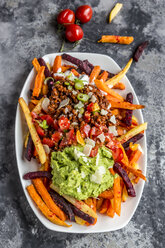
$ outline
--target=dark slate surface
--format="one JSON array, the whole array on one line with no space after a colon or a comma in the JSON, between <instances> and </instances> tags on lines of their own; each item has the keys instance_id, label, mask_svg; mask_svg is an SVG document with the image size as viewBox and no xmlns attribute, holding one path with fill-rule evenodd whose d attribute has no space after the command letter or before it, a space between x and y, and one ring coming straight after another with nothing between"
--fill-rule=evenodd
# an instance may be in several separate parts
<instances>
[{"instance_id":1,"label":"dark slate surface","mask_svg":"<svg viewBox=\"0 0 165 248\"><path fill-rule=\"evenodd\" d=\"M95 0L90 1L93 8L94 14L92 21L83 27L86 38L91 40L84 39L73 51L94 52L110 55L121 66L125 65L134 48L143 40L150 39L150 45L138 63L133 65L128 73L128 77L132 83L141 103L145 104L147 108L143 111L145 120L149 122L147 134L148 140L148 161L147 182L145 186L142 198L134 216L128 225L120 231L98 234L83 235L65 234L49 231L36 219L26 200L19 180L15 156L14 137L14 128L16 105L22 87L29 72L32 67L31 62L34 56L38 57L48 53L59 51L61 42L54 25L56 13L61 9L69 7L73 9L77 6L87 2L78 0L72 1L63 0L59 1L29 0L0 0L0 53L1 57L0 74L0 111L1 115L0 122L0 155L1 159L0 170L0 247L4 248L37 247L54 247L59 248L64 247L89 247L126 248L139 247L144 248L165 247L164 225L165 219L164 197L165 155L165 117L164 113L165 101L164 95L165 91L164 83L165 69L165 50L164 46L165 34L165 5L163 0L152 0L148 1L138 0L124 1L124 7L121 12L109 26L106 22L106 18L115 1ZM103 34L110 34L133 35L135 39L134 43L129 46L107 44L102 45L95 42Z\"/></svg>"}]
</instances>

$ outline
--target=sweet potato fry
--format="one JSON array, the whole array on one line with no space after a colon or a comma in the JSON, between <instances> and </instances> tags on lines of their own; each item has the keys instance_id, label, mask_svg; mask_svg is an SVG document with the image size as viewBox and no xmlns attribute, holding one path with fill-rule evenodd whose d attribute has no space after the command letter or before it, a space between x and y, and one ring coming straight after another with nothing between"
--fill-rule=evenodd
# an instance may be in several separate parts
<instances>
[{"instance_id":1,"label":"sweet potato fry","mask_svg":"<svg viewBox=\"0 0 165 248\"><path fill-rule=\"evenodd\" d=\"M118 14L122 7L124 5L120 3L117 3L113 9L111 11L109 15L109 23L111 23L115 16Z\"/></svg>"},{"instance_id":2,"label":"sweet potato fry","mask_svg":"<svg viewBox=\"0 0 165 248\"><path fill-rule=\"evenodd\" d=\"M109 199L104 199L103 203L99 211L102 215L103 214L106 213L109 207L110 202Z\"/></svg>"},{"instance_id":3,"label":"sweet potato fry","mask_svg":"<svg viewBox=\"0 0 165 248\"><path fill-rule=\"evenodd\" d=\"M135 176L139 177L144 180L146 181L146 177L144 176L140 170L136 169L132 168L134 167L124 165L124 168L128 171L135 175Z\"/></svg>"},{"instance_id":4,"label":"sweet potato fry","mask_svg":"<svg viewBox=\"0 0 165 248\"><path fill-rule=\"evenodd\" d=\"M98 76L100 72L101 71L100 66L94 66L94 67L90 75L90 82L92 82L96 79L97 79Z\"/></svg>"},{"instance_id":5,"label":"sweet potato fry","mask_svg":"<svg viewBox=\"0 0 165 248\"><path fill-rule=\"evenodd\" d=\"M104 199L102 198L98 199L97 198L96 205L96 209L99 210L102 204Z\"/></svg>"},{"instance_id":6,"label":"sweet potato fry","mask_svg":"<svg viewBox=\"0 0 165 248\"><path fill-rule=\"evenodd\" d=\"M27 190L30 196L36 204L46 218L50 220L52 222L58 225L69 227L72 226L65 223L65 222L56 217L56 215L51 211L49 209L46 205L42 200L41 198L36 191L33 185L32 184L28 186L27 185Z\"/></svg>"},{"instance_id":7,"label":"sweet potato fry","mask_svg":"<svg viewBox=\"0 0 165 248\"><path fill-rule=\"evenodd\" d=\"M117 138L117 140L121 142L121 144L125 143L125 142L133 137L138 134L147 129L147 122L144 123L139 125L130 130L125 134Z\"/></svg>"},{"instance_id":8,"label":"sweet potato fry","mask_svg":"<svg viewBox=\"0 0 165 248\"><path fill-rule=\"evenodd\" d=\"M123 153L123 159L121 160L121 164L125 165L129 165L129 161L125 151L122 145L120 144L119 146L121 149Z\"/></svg>"},{"instance_id":9,"label":"sweet potato fry","mask_svg":"<svg viewBox=\"0 0 165 248\"><path fill-rule=\"evenodd\" d=\"M74 69L71 69L71 72L75 75L73 76L79 77L80 74Z\"/></svg>"},{"instance_id":10,"label":"sweet potato fry","mask_svg":"<svg viewBox=\"0 0 165 248\"><path fill-rule=\"evenodd\" d=\"M63 73L67 71L69 69L70 69L71 66L69 65L67 66L61 66L61 72L63 72Z\"/></svg>"},{"instance_id":11,"label":"sweet potato fry","mask_svg":"<svg viewBox=\"0 0 165 248\"><path fill-rule=\"evenodd\" d=\"M99 197L107 199L112 199L114 196L113 189L108 189L110 190L107 190L103 192L99 195Z\"/></svg>"},{"instance_id":12,"label":"sweet potato fry","mask_svg":"<svg viewBox=\"0 0 165 248\"><path fill-rule=\"evenodd\" d=\"M112 218L114 217L115 213L115 212L112 206L111 201L110 202L109 207L107 211L107 215Z\"/></svg>"},{"instance_id":13,"label":"sweet potato fry","mask_svg":"<svg viewBox=\"0 0 165 248\"><path fill-rule=\"evenodd\" d=\"M30 133L34 144L36 148L37 152L38 153L41 164L44 164L46 161L46 156L43 146L39 137L37 133L34 125L32 119L29 109L26 103L22 97L20 98L19 99L19 103L24 113L29 130Z\"/></svg>"},{"instance_id":14,"label":"sweet potato fry","mask_svg":"<svg viewBox=\"0 0 165 248\"><path fill-rule=\"evenodd\" d=\"M121 210L121 189L120 182L120 178L119 176L115 178L114 181L113 192L114 190L114 205L115 211L118 216L120 216Z\"/></svg>"},{"instance_id":15,"label":"sweet potato fry","mask_svg":"<svg viewBox=\"0 0 165 248\"><path fill-rule=\"evenodd\" d=\"M113 87L116 83L120 82L120 81L125 75L129 69L133 61L133 59L131 58L123 69L117 74L105 82L107 85L112 85Z\"/></svg>"},{"instance_id":16,"label":"sweet potato fry","mask_svg":"<svg viewBox=\"0 0 165 248\"><path fill-rule=\"evenodd\" d=\"M97 218L97 214L86 204L82 201L79 201L74 198L64 194L62 196L68 201L83 212L94 218ZM57 192L58 193L60 192L58 187L52 184L51 183L50 188L51 188Z\"/></svg>"},{"instance_id":17,"label":"sweet potato fry","mask_svg":"<svg viewBox=\"0 0 165 248\"><path fill-rule=\"evenodd\" d=\"M45 67L44 66L40 66L42 67L40 68L36 77L35 80L33 92L33 96L34 96L38 97L41 92L43 82L45 77L44 74Z\"/></svg>"},{"instance_id":18,"label":"sweet potato fry","mask_svg":"<svg viewBox=\"0 0 165 248\"><path fill-rule=\"evenodd\" d=\"M86 223L86 221L81 218L77 216L75 216L75 220L77 224L81 225L85 225Z\"/></svg>"},{"instance_id":19,"label":"sweet potato fry","mask_svg":"<svg viewBox=\"0 0 165 248\"><path fill-rule=\"evenodd\" d=\"M60 55L57 55L55 58L53 66L53 72L56 73L57 73L60 68L61 68L62 58Z\"/></svg>"},{"instance_id":20,"label":"sweet potato fry","mask_svg":"<svg viewBox=\"0 0 165 248\"><path fill-rule=\"evenodd\" d=\"M101 82L105 82L107 80L108 76L108 72L107 71L103 71L97 78L97 79L103 81Z\"/></svg>"},{"instance_id":21,"label":"sweet potato fry","mask_svg":"<svg viewBox=\"0 0 165 248\"><path fill-rule=\"evenodd\" d=\"M129 160L129 164L130 166L134 163L136 163L139 159L142 153L138 148L135 152L134 150L131 155Z\"/></svg>"},{"instance_id":22,"label":"sweet potato fry","mask_svg":"<svg viewBox=\"0 0 165 248\"><path fill-rule=\"evenodd\" d=\"M126 36L110 35L103 35L99 41L97 42L100 43L115 43L128 45L132 43L134 39L132 36Z\"/></svg>"},{"instance_id":23,"label":"sweet potato fry","mask_svg":"<svg viewBox=\"0 0 165 248\"><path fill-rule=\"evenodd\" d=\"M37 59L38 58L34 58L32 62L33 65L36 71L39 72L39 71L41 67Z\"/></svg>"},{"instance_id":24,"label":"sweet potato fry","mask_svg":"<svg viewBox=\"0 0 165 248\"><path fill-rule=\"evenodd\" d=\"M125 84L121 82L119 82L115 84L112 88L112 89L116 89L123 90L125 89Z\"/></svg>"},{"instance_id":25,"label":"sweet potato fry","mask_svg":"<svg viewBox=\"0 0 165 248\"><path fill-rule=\"evenodd\" d=\"M110 168L109 170L114 177L115 173L113 169L114 168Z\"/></svg>"},{"instance_id":26,"label":"sweet potato fry","mask_svg":"<svg viewBox=\"0 0 165 248\"><path fill-rule=\"evenodd\" d=\"M109 102L113 101L114 102L123 102L124 101L124 97L122 100L113 96L109 94L107 94L106 97Z\"/></svg>"},{"instance_id":27,"label":"sweet potato fry","mask_svg":"<svg viewBox=\"0 0 165 248\"><path fill-rule=\"evenodd\" d=\"M43 84L42 87L42 95L47 95L48 91L48 85L47 84Z\"/></svg>"},{"instance_id":28,"label":"sweet potato fry","mask_svg":"<svg viewBox=\"0 0 165 248\"><path fill-rule=\"evenodd\" d=\"M41 179L39 178L35 178L37 179L33 179L32 181L35 187L38 192L49 209L55 214L63 221L67 220L66 219L66 217L64 213L55 203L52 199L50 195L44 185Z\"/></svg>"},{"instance_id":29,"label":"sweet potato fry","mask_svg":"<svg viewBox=\"0 0 165 248\"><path fill-rule=\"evenodd\" d=\"M97 88L111 95L111 96L116 98L120 101L124 101L124 98L113 90L111 89L104 83L100 80L97 80L96 78L95 83L97 87Z\"/></svg>"},{"instance_id":30,"label":"sweet potato fry","mask_svg":"<svg viewBox=\"0 0 165 248\"><path fill-rule=\"evenodd\" d=\"M124 184L122 195L122 202L125 202L127 200L128 196L127 190L125 185Z\"/></svg>"},{"instance_id":31,"label":"sweet potato fry","mask_svg":"<svg viewBox=\"0 0 165 248\"><path fill-rule=\"evenodd\" d=\"M113 108L117 108L126 109L133 110L138 109L142 109L146 106L143 105L131 104L128 102L116 102L110 101L112 109Z\"/></svg>"}]
</instances>

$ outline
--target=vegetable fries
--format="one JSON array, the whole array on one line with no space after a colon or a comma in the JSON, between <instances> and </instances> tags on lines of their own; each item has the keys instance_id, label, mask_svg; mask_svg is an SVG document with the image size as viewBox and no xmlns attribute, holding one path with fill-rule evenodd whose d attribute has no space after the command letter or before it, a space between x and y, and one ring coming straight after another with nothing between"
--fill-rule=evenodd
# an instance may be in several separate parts
<instances>
[{"instance_id":1,"label":"vegetable fries","mask_svg":"<svg viewBox=\"0 0 165 248\"><path fill-rule=\"evenodd\" d=\"M102 38L97 42L100 43L115 43L128 45L132 43L134 39L132 36L125 36L109 35L103 35Z\"/></svg>"},{"instance_id":2,"label":"vegetable fries","mask_svg":"<svg viewBox=\"0 0 165 248\"><path fill-rule=\"evenodd\" d=\"M111 11L109 15L109 23L111 23L114 18L119 12L123 6L123 4L119 3L117 3L113 9Z\"/></svg>"},{"instance_id":3,"label":"vegetable fries","mask_svg":"<svg viewBox=\"0 0 165 248\"><path fill-rule=\"evenodd\" d=\"M39 156L39 157L41 164L44 164L46 161L46 156L43 146L39 137L36 131L34 124L33 124L31 115L28 107L26 103L23 98L19 98L19 103L24 113L29 130L30 133L36 149Z\"/></svg>"},{"instance_id":4,"label":"vegetable fries","mask_svg":"<svg viewBox=\"0 0 165 248\"><path fill-rule=\"evenodd\" d=\"M33 156L37 156L42 165L42 172L33 172L33 175L28 173L24 175L24 179L32 179L32 184L26 188L30 196L47 219L56 224L67 227L71 226L63 222L67 219L74 221L78 224L83 225L94 225L97 221L96 209L101 213L113 218L116 213L119 217L121 213L121 203L126 201L129 196L136 196L133 184L138 183L139 179L147 180L139 168L137 163L142 154L138 144L133 144L138 140L143 137L143 133L147 128L147 122L139 125L137 119L132 114L133 110L137 109L141 109L146 106L133 104L133 94L131 100L125 99L113 89L125 90L125 85L120 82L129 69L132 63L132 59L130 59L126 66L117 74L110 78L110 73L106 71L101 70L100 66L94 66L87 61L89 60L82 61L66 54L55 57L52 72L49 70L43 59L34 59L32 63L37 72L31 101L33 108L31 113L26 103L23 98L19 98L19 103L24 113L29 130L30 135L35 147L35 151L31 152ZM63 123L70 126L71 122L66 120L67 118L63 117L62 121L55 120L47 113L42 108L42 104L48 92L48 85L42 83L46 76L50 81L52 74L50 73L67 72L68 69L77 79L81 90L83 80L78 79L80 75L78 68L89 76L89 82L92 83L94 82L97 88L107 93L106 98L108 99L111 113L110 117L116 117L118 122L114 124L112 118L111 123L116 127L118 137L113 136L105 146L111 150L115 165L107 170L114 176L114 183L112 188L109 188L100 194L97 199L90 197L85 200L78 200L68 195L64 194L60 195L60 188L53 184L50 165L50 152L55 143L64 141L62 130L64 130L69 139L76 139L77 144L85 146L87 137L93 138L88 129L89 125L88 119L84 133L80 130L76 128L75 137L69 132L71 131L75 132L73 128L67 132L66 126L63 128ZM103 36L101 42L106 42L107 39L110 42L125 44L129 44L133 41L133 37L107 36ZM91 102L89 103L86 119L93 111L98 113L102 110L98 102ZM110 14L110 23L122 6L122 4L117 4ZM61 63L63 58L77 65L77 67L64 65ZM49 124L53 132L52 137L44 136L44 132L48 133ZM131 115L126 115L126 111L132 111ZM126 119L130 121L130 125L123 121ZM47 146L49 153L45 150L43 144ZM40 119L35 120L35 116L39 116ZM29 137L26 139L26 145L27 147ZM90 136L85 137L87 131ZM48 143L43 143L45 138ZM100 136L104 133L101 130ZM116 152L120 153L121 157ZM58 132L59 128L61 133ZM116 160L120 158L120 161Z\"/></svg>"}]
</instances>

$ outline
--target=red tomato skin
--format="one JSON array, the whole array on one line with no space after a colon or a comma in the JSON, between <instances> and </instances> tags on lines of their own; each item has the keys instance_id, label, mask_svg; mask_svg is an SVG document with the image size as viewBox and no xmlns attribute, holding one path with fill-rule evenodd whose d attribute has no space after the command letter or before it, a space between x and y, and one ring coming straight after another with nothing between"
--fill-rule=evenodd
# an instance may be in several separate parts
<instances>
[{"instance_id":1,"label":"red tomato skin","mask_svg":"<svg viewBox=\"0 0 165 248\"><path fill-rule=\"evenodd\" d=\"M64 9L66 10L63 10L58 14L57 19L58 24L73 24L75 21L75 15L73 11L69 9Z\"/></svg>"},{"instance_id":2,"label":"red tomato skin","mask_svg":"<svg viewBox=\"0 0 165 248\"><path fill-rule=\"evenodd\" d=\"M96 137L102 133L102 131L101 131L97 128L96 127L92 127L92 129L91 129L89 134L90 138L92 138Z\"/></svg>"},{"instance_id":3,"label":"red tomato skin","mask_svg":"<svg viewBox=\"0 0 165 248\"><path fill-rule=\"evenodd\" d=\"M96 156L98 152L98 148L100 147L96 146L93 148L92 149L90 155L90 157L95 157Z\"/></svg>"},{"instance_id":4,"label":"red tomato skin","mask_svg":"<svg viewBox=\"0 0 165 248\"><path fill-rule=\"evenodd\" d=\"M90 118L91 114L91 113L87 111L85 111L84 116L84 121L87 123L91 122L90 121L91 116Z\"/></svg>"},{"instance_id":5,"label":"red tomato skin","mask_svg":"<svg viewBox=\"0 0 165 248\"><path fill-rule=\"evenodd\" d=\"M123 158L124 157L122 149L114 146L115 147L111 147L112 154L114 161L118 162L122 162L121 161Z\"/></svg>"},{"instance_id":6,"label":"red tomato skin","mask_svg":"<svg viewBox=\"0 0 165 248\"><path fill-rule=\"evenodd\" d=\"M45 132L44 131L41 127L37 125L36 128L36 130L37 132L40 137L44 137L45 136Z\"/></svg>"},{"instance_id":7,"label":"red tomato skin","mask_svg":"<svg viewBox=\"0 0 165 248\"><path fill-rule=\"evenodd\" d=\"M52 118L50 115L43 115L40 117L42 120L46 120L48 125L50 126L53 125L54 120Z\"/></svg>"},{"instance_id":8,"label":"red tomato skin","mask_svg":"<svg viewBox=\"0 0 165 248\"><path fill-rule=\"evenodd\" d=\"M88 137L89 137L89 133L91 128L90 125L86 124L84 124L80 129L81 134L83 138Z\"/></svg>"},{"instance_id":9,"label":"red tomato skin","mask_svg":"<svg viewBox=\"0 0 165 248\"><path fill-rule=\"evenodd\" d=\"M48 138L43 138L42 143L48 145L51 149L54 145L54 141Z\"/></svg>"},{"instance_id":10,"label":"red tomato skin","mask_svg":"<svg viewBox=\"0 0 165 248\"><path fill-rule=\"evenodd\" d=\"M69 129L70 125L70 121L68 120L69 119L64 116L60 117L60 119L58 120L58 124L61 130L64 131Z\"/></svg>"},{"instance_id":11,"label":"red tomato skin","mask_svg":"<svg viewBox=\"0 0 165 248\"><path fill-rule=\"evenodd\" d=\"M93 110L94 103L90 103L87 107L87 111L90 112L94 111Z\"/></svg>"},{"instance_id":12,"label":"red tomato skin","mask_svg":"<svg viewBox=\"0 0 165 248\"><path fill-rule=\"evenodd\" d=\"M76 17L79 21L80 20L81 23L86 23L90 21L92 17L93 12L91 6L87 5L83 5L79 7L78 7L76 11Z\"/></svg>"},{"instance_id":13,"label":"red tomato skin","mask_svg":"<svg viewBox=\"0 0 165 248\"><path fill-rule=\"evenodd\" d=\"M51 138L55 143L56 141L56 143L60 141L63 135L61 132L56 131L56 133L55 131Z\"/></svg>"},{"instance_id":14,"label":"red tomato skin","mask_svg":"<svg viewBox=\"0 0 165 248\"><path fill-rule=\"evenodd\" d=\"M70 41L70 42L74 42L82 39L84 34L83 35L83 31L82 29L79 25L73 24L69 24L71 25L67 25L66 29L65 34L66 39Z\"/></svg>"},{"instance_id":15,"label":"red tomato skin","mask_svg":"<svg viewBox=\"0 0 165 248\"><path fill-rule=\"evenodd\" d=\"M54 129L57 130L59 129L58 122L57 120L54 120L53 125Z\"/></svg>"}]
</instances>

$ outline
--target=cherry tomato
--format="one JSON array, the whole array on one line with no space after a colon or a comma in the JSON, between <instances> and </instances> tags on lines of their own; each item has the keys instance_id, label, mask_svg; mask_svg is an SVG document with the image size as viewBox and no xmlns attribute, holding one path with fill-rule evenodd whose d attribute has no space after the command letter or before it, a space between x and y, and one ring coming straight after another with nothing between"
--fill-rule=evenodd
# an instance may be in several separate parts
<instances>
[{"instance_id":1,"label":"cherry tomato","mask_svg":"<svg viewBox=\"0 0 165 248\"><path fill-rule=\"evenodd\" d=\"M114 161L118 162L122 162L121 161L123 158L124 157L122 149L118 147L114 146L111 147L112 154Z\"/></svg>"},{"instance_id":2,"label":"cherry tomato","mask_svg":"<svg viewBox=\"0 0 165 248\"><path fill-rule=\"evenodd\" d=\"M63 136L61 132L56 131L56 133L55 131L51 138L55 143L56 141L56 143L60 141L62 137Z\"/></svg>"},{"instance_id":3,"label":"cherry tomato","mask_svg":"<svg viewBox=\"0 0 165 248\"><path fill-rule=\"evenodd\" d=\"M40 117L42 120L46 120L46 121L49 126L53 125L54 120L52 118L50 115L43 115Z\"/></svg>"},{"instance_id":4,"label":"cherry tomato","mask_svg":"<svg viewBox=\"0 0 165 248\"><path fill-rule=\"evenodd\" d=\"M92 148L90 155L90 157L95 157L97 155L98 151L98 146L94 146L96 147Z\"/></svg>"},{"instance_id":5,"label":"cherry tomato","mask_svg":"<svg viewBox=\"0 0 165 248\"><path fill-rule=\"evenodd\" d=\"M90 103L87 107L87 111L90 112L94 111L93 110L94 103Z\"/></svg>"},{"instance_id":6,"label":"cherry tomato","mask_svg":"<svg viewBox=\"0 0 165 248\"><path fill-rule=\"evenodd\" d=\"M53 125L55 130L58 130L59 128L57 119L56 121L55 119Z\"/></svg>"},{"instance_id":7,"label":"cherry tomato","mask_svg":"<svg viewBox=\"0 0 165 248\"><path fill-rule=\"evenodd\" d=\"M68 142L67 138L63 138L61 142L60 143L59 147L62 148L66 147L67 145L68 147Z\"/></svg>"},{"instance_id":8,"label":"cherry tomato","mask_svg":"<svg viewBox=\"0 0 165 248\"><path fill-rule=\"evenodd\" d=\"M76 140L76 136L74 132L74 129L71 129L67 134L66 132L66 137L68 141L68 145L72 145Z\"/></svg>"},{"instance_id":9,"label":"cherry tomato","mask_svg":"<svg viewBox=\"0 0 165 248\"><path fill-rule=\"evenodd\" d=\"M48 138L44 138L42 142L44 144L48 145L50 148L54 146L54 141Z\"/></svg>"},{"instance_id":10,"label":"cherry tomato","mask_svg":"<svg viewBox=\"0 0 165 248\"><path fill-rule=\"evenodd\" d=\"M78 8L76 11L76 17L79 21L80 20L81 23L86 23L90 21L92 17L93 12L91 7L88 5L83 5L79 7Z\"/></svg>"},{"instance_id":11,"label":"cherry tomato","mask_svg":"<svg viewBox=\"0 0 165 248\"><path fill-rule=\"evenodd\" d=\"M89 137L89 132L91 128L90 125L86 124L84 124L80 129L81 134L83 138L88 137Z\"/></svg>"},{"instance_id":12,"label":"cherry tomato","mask_svg":"<svg viewBox=\"0 0 165 248\"><path fill-rule=\"evenodd\" d=\"M91 117L91 113L87 111L84 113L84 121L88 123L90 122L90 117L91 119L90 115Z\"/></svg>"},{"instance_id":13,"label":"cherry tomato","mask_svg":"<svg viewBox=\"0 0 165 248\"><path fill-rule=\"evenodd\" d=\"M67 25L66 29L65 34L66 39L70 41L70 42L74 42L82 39L83 37L83 32L82 28L78 25L74 24L69 24L71 25Z\"/></svg>"},{"instance_id":14,"label":"cherry tomato","mask_svg":"<svg viewBox=\"0 0 165 248\"><path fill-rule=\"evenodd\" d=\"M60 24L71 24L75 22L75 15L73 11L69 9L64 9L66 10L62 10L58 15L57 18L57 22Z\"/></svg>"},{"instance_id":15,"label":"cherry tomato","mask_svg":"<svg viewBox=\"0 0 165 248\"><path fill-rule=\"evenodd\" d=\"M41 127L37 125L36 128L36 130L37 132L40 137L44 137L45 136L45 132L44 131Z\"/></svg>"},{"instance_id":16,"label":"cherry tomato","mask_svg":"<svg viewBox=\"0 0 165 248\"><path fill-rule=\"evenodd\" d=\"M91 129L89 134L90 138L92 138L96 137L102 133L98 128L94 127L91 128L93 129Z\"/></svg>"},{"instance_id":17,"label":"cherry tomato","mask_svg":"<svg viewBox=\"0 0 165 248\"><path fill-rule=\"evenodd\" d=\"M60 118L58 121L59 126L62 131L67 130L69 129L70 125L70 121L67 119L69 118L67 118L63 116L61 117Z\"/></svg>"}]
</instances>

